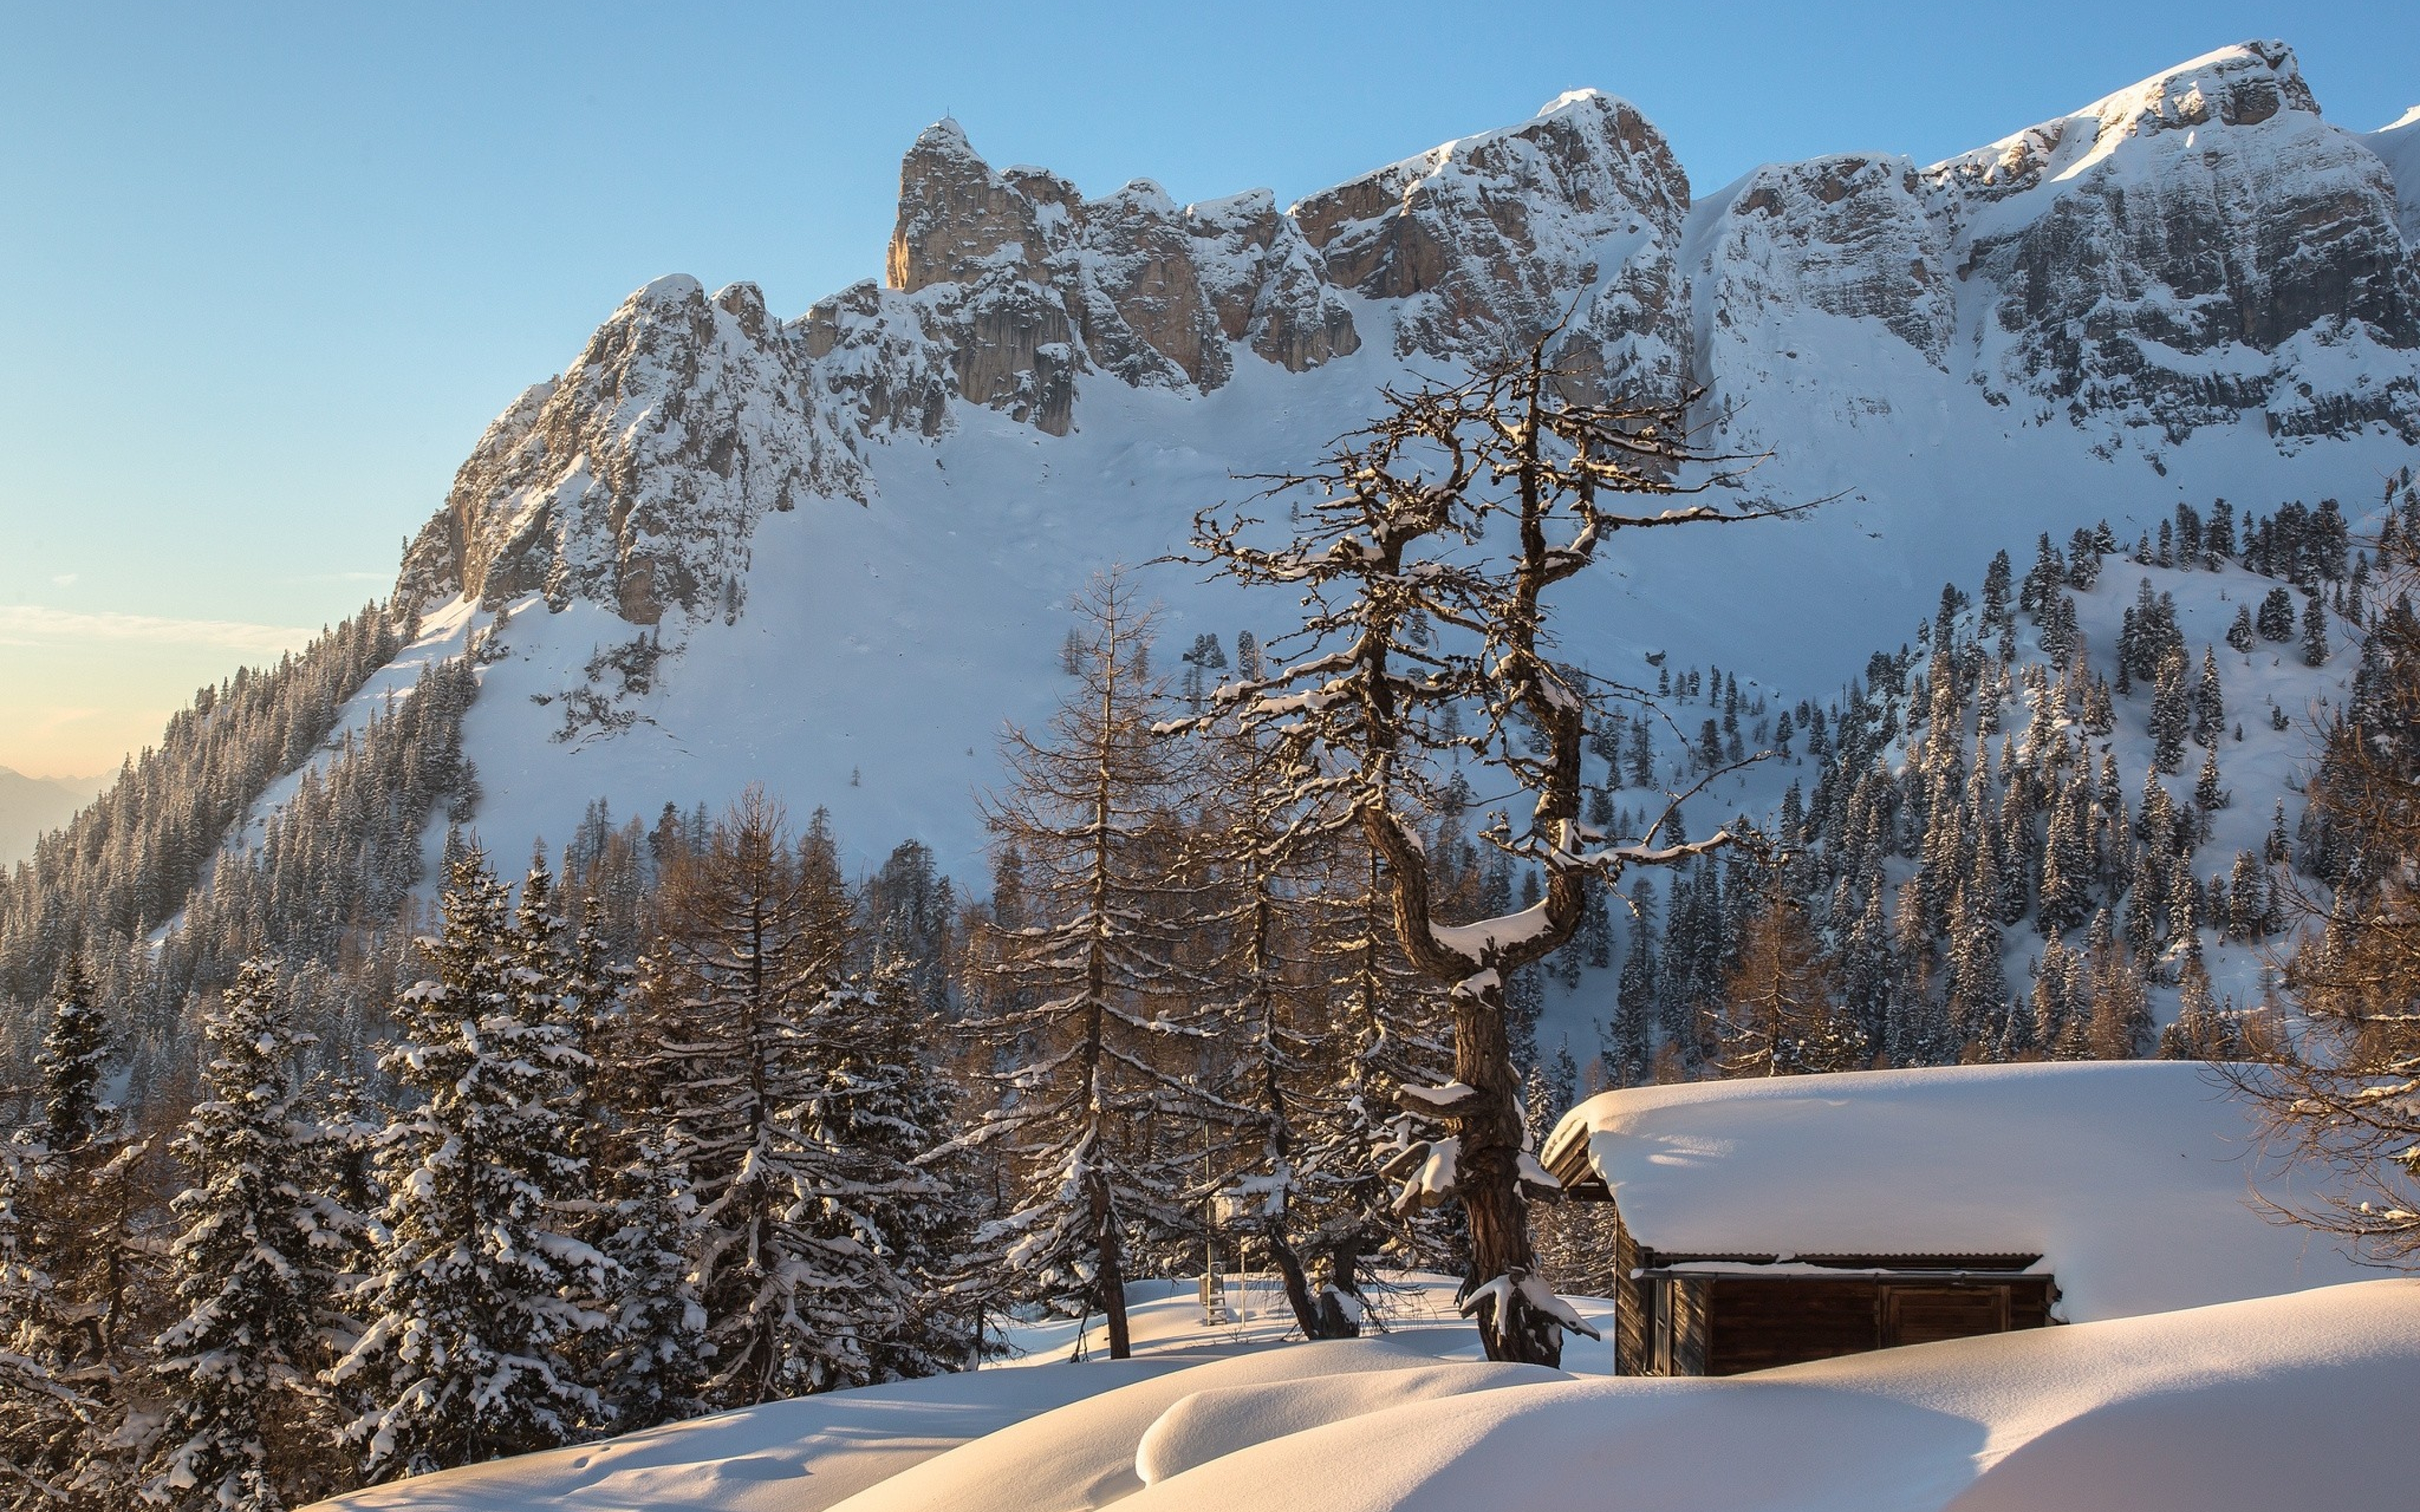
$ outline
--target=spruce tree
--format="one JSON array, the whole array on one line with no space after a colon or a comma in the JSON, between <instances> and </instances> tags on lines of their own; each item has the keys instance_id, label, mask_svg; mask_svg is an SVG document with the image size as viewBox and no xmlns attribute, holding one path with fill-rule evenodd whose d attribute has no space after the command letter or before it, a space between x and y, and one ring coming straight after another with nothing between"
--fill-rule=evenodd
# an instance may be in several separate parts
<instances>
[{"instance_id":1,"label":"spruce tree","mask_svg":"<svg viewBox=\"0 0 2420 1512\"><path fill-rule=\"evenodd\" d=\"M201 1028L211 1049L201 1093L175 1147L192 1182L173 1204L183 1229L171 1246L176 1298L184 1315L158 1338L154 1372L166 1390L169 1404L147 1465L145 1500L173 1507L240 1512L274 1512L312 1493L305 1447L324 1432L316 1379L334 1281L329 1263L342 1257L340 1238L349 1227L309 1185L316 1133L302 1119L292 1086L294 1055L314 1038L297 1027L272 964L252 960L205 1017Z\"/></svg>"},{"instance_id":2,"label":"spruce tree","mask_svg":"<svg viewBox=\"0 0 2420 1512\"><path fill-rule=\"evenodd\" d=\"M600 1396L579 1380L570 1353L609 1320L573 1299L601 1295L609 1280L605 1257L566 1232L561 1205L582 1187L584 1173L563 1122L563 1085L580 1057L550 1010L535 1007L520 964L532 942L517 940L505 893L474 848L460 857L447 881L441 935L421 942L433 975L401 995L394 1010L401 1038L379 1062L417 1101L380 1137L380 1171L388 1195L378 1266L358 1295L367 1324L358 1342L330 1371L330 1383L365 1393L373 1403L347 1429L362 1448L365 1477L380 1481L567 1442L591 1429L602 1413Z\"/></svg>"},{"instance_id":3,"label":"spruce tree","mask_svg":"<svg viewBox=\"0 0 2420 1512\"><path fill-rule=\"evenodd\" d=\"M2216 748L2226 724L2225 701L2213 648L2206 646L2199 675L2194 693L2193 733L2195 742L2207 748Z\"/></svg>"},{"instance_id":4,"label":"spruce tree","mask_svg":"<svg viewBox=\"0 0 2420 1512\"><path fill-rule=\"evenodd\" d=\"M2171 648L2160 660L2149 728L2153 744L2155 767L2162 772L2174 773L2180 769L2183 748L2191 724L2185 657L2180 650Z\"/></svg>"},{"instance_id":5,"label":"spruce tree","mask_svg":"<svg viewBox=\"0 0 2420 1512\"><path fill-rule=\"evenodd\" d=\"M850 1152L835 1148L818 1125L830 1068L846 1050L831 1000L845 990L852 914L832 842L820 814L798 842L778 802L752 787L664 877L660 929L643 978L655 1080L666 1103L668 1161L687 1178L695 1207L693 1277L712 1365L694 1394L707 1408L730 1408L868 1381L874 1370L868 1336L897 1324L902 1300L898 1278L862 1243L835 1230L833 1206L865 1194Z\"/></svg>"},{"instance_id":6,"label":"spruce tree","mask_svg":"<svg viewBox=\"0 0 2420 1512\"><path fill-rule=\"evenodd\" d=\"M70 950L63 956L52 991L52 1015L38 1061L43 1119L39 1134L40 1143L52 1154L62 1157L85 1149L101 1134L115 1112L102 1101L106 1068L115 1040L99 1002L82 950Z\"/></svg>"},{"instance_id":7,"label":"spruce tree","mask_svg":"<svg viewBox=\"0 0 2420 1512\"><path fill-rule=\"evenodd\" d=\"M814 1030L831 1050L820 1058L820 1083L808 1103L810 1130L841 1162L847 1179L822 1201L821 1228L831 1243L860 1245L874 1261L865 1285L877 1304L861 1325L870 1380L899 1380L968 1367L977 1357L979 1316L955 1283L954 1266L966 1253L974 1225L971 1202L924 1159L944 1142L952 1115L953 1092L942 1077L932 1049L943 1027L926 1015L906 955L883 950L862 977L825 998Z\"/></svg>"},{"instance_id":8,"label":"spruce tree","mask_svg":"<svg viewBox=\"0 0 2420 1512\"><path fill-rule=\"evenodd\" d=\"M2280 642L2292 639L2295 631L2295 614L2292 598L2288 589L2277 586L2264 597L2256 620L2257 632L2262 639L2272 641Z\"/></svg>"},{"instance_id":9,"label":"spruce tree","mask_svg":"<svg viewBox=\"0 0 2420 1512\"><path fill-rule=\"evenodd\" d=\"M50 1272L33 1211L45 1185L45 1150L23 1138L0 1143L0 1504L14 1509L66 1505L85 1438L107 1421L104 1405L88 1396L74 1371L73 1313Z\"/></svg>"}]
</instances>

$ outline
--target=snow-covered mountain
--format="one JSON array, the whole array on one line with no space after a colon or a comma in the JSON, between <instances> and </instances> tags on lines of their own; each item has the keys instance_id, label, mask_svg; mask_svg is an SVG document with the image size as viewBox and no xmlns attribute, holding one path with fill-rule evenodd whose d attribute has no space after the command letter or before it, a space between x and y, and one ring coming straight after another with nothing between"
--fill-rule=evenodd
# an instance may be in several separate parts
<instances>
[{"instance_id":1,"label":"snow-covered mountain","mask_svg":"<svg viewBox=\"0 0 2420 1512\"><path fill-rule=\"evenodd\" d=\"M104 784L102 778L78 779L32 778L0 766L0 868L5 868L32 854L37 837L63 825Z\"/></svg>"},{"instance_id":2,"label":"snow-covered mountain","mask_svg":"<svg viewBox=\"0 0 2420 1512\"><path fill-rule=\"evenodd\" d=\"M1528 122L1445 144L1280 209L1265 192L1180 208L1146 180L1093 198L1045 169L990 166L954 121L930 127L908 149L886 273L778 320L753 286L665 277L632 294L563 375L529 389L488 429L404 563L397 592L451 637L513 609L465 734L487 795L478 827L505 855L567 833L594 796L624 814L727 796L752 779L833 811L843 836L866 848L915 835L964 866L981 840L968 791L990 779L1001 721L1034 717L1053 697L1063 594L1107 563L1147 563L1180 545L1194 509L1246 491L1235 476L1304 462L1371 410L1377 388L1553 329L1565 363L1602 385L1675 395L1694 387L1717 444L1773 454L1752 483L1776 498L1839 497L1806 521L1642 546L1573 597L1570 647L1602 670L1631 670L1650 651L1740 670L1766 687L1825 692L1929 611L1936 586L2000 549L2104 517L2126 537L2185 501L2370 500L2420 436L2420 125L2358 135L2324 120L2288 48L2259 41L2218 52L1942 164L1871 154L1774 165L1699 196L1656 128L1627 102L1588 90L1559 98ZM1145 569L1172 639L1283 629L1285 603L1246 603L1166 566Z\"/></svg>"}]
</instances>

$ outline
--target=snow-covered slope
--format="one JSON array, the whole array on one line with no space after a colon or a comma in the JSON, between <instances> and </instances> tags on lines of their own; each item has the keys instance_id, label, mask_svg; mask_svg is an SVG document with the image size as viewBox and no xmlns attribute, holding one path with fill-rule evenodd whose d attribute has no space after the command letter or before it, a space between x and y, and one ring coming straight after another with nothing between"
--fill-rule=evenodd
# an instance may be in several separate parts
<instances>
[{"instance_id":1,"label":"snow-covered slope","mask_svg":"<svg viewBox=\"0 0 2420 1512\"><path fill-rule=\"evenodd\" d=\"M1300 1506L1308 1490L1331 1512L1455 1512L1481 1506L1738 1512L1848 1508L1875 1512L2127 1509L2133 1512L2269 1512L2273 1508L2394 1504L2407 1487L2394 1446L2400 1406L2420 1384L2420 1280L2379 1281L2184 1312L1919 1346L1721 1380L1626 1379L1518 1387L1450 1400L1416 1402L1237 1449L1127 1500L1132 1512ZM1016 1506L1005 1497L965 1508Z\"/></svg>"},{"instance_id":2,"label":"snow-covered slope","mask_svg":"<svg viewBox=\"0 0 2420 1512\"><path fill-rule=\"evenodd\" d=\"M1310 1504L1349 1512L1463 1512L1473 1507L1904 1511L2127 1508L2131 1512L2270 1512L2284 1506L2399 1505L2401 1414L2420 1382L2420 1281L2386 1279L2173 1313L1900 1349L1722 1380L1607 1378L1449 1362L1468 1330L1418 1330L1385 1339L1234 1350L1205 1337L1156 1358L1003 1369L817 1396L375 1489L325 1504L331 1512L814 1512L839 1504L867 1512L1073 1512L1117 1503L1141 1512L1252 1512Z\"/></svg>"},{"instance_id":3,"label":"snow-covered slope","mask_svg":"<svg viewBox=\"0 0 2420 1512\"><path fill-rule=\"evenodd\" d=\"M1368 1339L1306 1347L1287 1343L1293 1318L1271 1278L1230 1278L1227 1310L1208 1321L1188 1283L1134 1283L1127 1288L1138 1357L1110 1362L1094 1327L1083 1358L1071 1358L1076 1321L1055 1319L1010 1329L1025 1356L983 1370L803 1397L356 1491L322 1504L333 1512L816 1512L867 1490L869 1505L895 1512L916 1505L954 1506L1015 1487L1022 1512L1100 1505L1238 1443L1393 1404L1567 1374L1481 1364L1476 1333L1453 1313L1450 1280L1405 1276L1387 1298L1391 1333ZM1575 1375L1610 1373L1609 1350L1576 1338L1568 1362ZM1401 1390L1320 1391L1320 1383L1384 1376L1401 1381ZM1606 1330L1606 1304L1582 1301L1583 1311Z\"/></svg>"},{"instance_id":4,"label":"snow-covered slope","mask_svg":"<svg viewBox=\"0 0 2420 1512\"><path fill-rule=\"evenodd\" d=\"M500 854L566 835L592 797L626 815L726 797L760 779L801 807L824 804L861 856L914 836L966 871L982 843L970 792L994 779L1001 723L1036 718L1054 695L1064 595L1106 563L1148 564L1181 545L1194 509L1249 490L1237 476L1306 462L1398 383L1554 326L1566 363L1607 386L1704 384L1716 443L1773 452L1753 486L1780 499L1838 498L1809 519L1706 539L1665 532L1570 593L1569 649L1602 671L1631 672L1651 650L1743 671L1769 688L1826 690L1926 612L1933 586L2004 548L2104 516L2126 536L2182 500L2368 499L2420 433L2420 281L2392 170L2411 128L2357 137L2322 120L2288 49L2259 42L2218 53L1930 169L1885 154L1776 165L1700 200L1659 133L1632 105L1589 90L1560 98L1528 122L1450 143L1280 209L1264 193L1180 208L1145 181L1092 199L1044 169L991 167L954 121L928 129L908 150L887 273L780 321L752 287L663 278L630 297L563 376L529 390L488 432L406 561L398 590L419 604L520 605L466 733L488 796L478 827ZM1171 639L1284 628L1286 602L1245 603L1173 566L1141 567Z\"/></svg>"}]
</instances>

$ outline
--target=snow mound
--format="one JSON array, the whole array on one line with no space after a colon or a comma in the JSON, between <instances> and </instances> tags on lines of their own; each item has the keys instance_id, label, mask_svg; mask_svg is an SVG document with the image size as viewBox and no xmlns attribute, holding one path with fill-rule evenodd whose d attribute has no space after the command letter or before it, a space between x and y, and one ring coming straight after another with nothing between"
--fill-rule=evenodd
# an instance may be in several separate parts
<instances>
[{"instance_id":1,"label":"snow mound","mask_svg":"<svg viewBox=\"0 0 2420 1512\"><path fill-rule=\"evenodd\" d=\"M1138 1471L1139 1446L1151 1427L1176 1404L1202 1391L1373 1372L1395 1373L1433 1363L1433 1354L1412 1339L1384 1337L1303 1344L1249 1353L1122 1386L1022 1422L920 1463L892 1478L837 1505L836 1512L1078 1512L1123 1499L1142 1489Z\"/></svg>"},{"instance_id":2,"label":"snow mound","mask_svg":"<svg viewBox=\"0 0 2420 1512\"><path fill-rule=\"evenodd\" d=\"M1147 1428L1136 1451L1136 1475L1150 1486L1249 1445L1411 1402L1576 1379L1565 1372L1540 1365L1474 1362L1290 1380L1265 1384L1208 1388L1181 1398Z\"/></svg>"},{"instance_id":3,"label":"snow mound","mask_svg":"<svg viewBox=\"0 0 2420 1512\"><path fill-rule=\"evenodd\" d=\"M582 1512L815 1512L922 1461L1023 1419L1100 1392L1198 1365L1199 1355L957 1374L805 1397L665 1426L604 1441L447 1471L361 1490L319 1504L319 1512L520 1512L527 1507Z\"/></svg>"},{"instance_id":4,"label":"snow mound","mask_svg":"<svg viewBox=\"0 0 2420 1512\"><path fill-rule=\"evenodd\" d=\"M1127 1504L1132 1512L1225 1512L1317 1504L1326 1512L1463 1512L1470 1507L1736 1512L1824 1509L2096 1512L2266 1512L2278 1507L2395 1504L2405 1484L2399 1420L2420 1383L2420 1280L2380 1281L2164 1315L1920 1346L1722 1380L1626 1379L1548 1384L1414 1403L1249 1446L1149 1487Z\"/></svg>"},{"instance_id":5,"label":"snow mound","mask_svg":"<svg viewBox=\"0 0 2420 1512\"><path fill-rule=\"evenodd\" d=\"M1580 1138L1638 1242L1668 1255L1716 1257L2039 1254L2061 1293L2056 1314L2068 1322L2106 1319L2286 1292L2355 1279L2366 1273L2303 1230L2269 1223L2247 1202L2260 1167L2253 1117L2200 1062L2084 1062L1892 1071L1639 1088L1598 1095L1566 1116L1545 1146L1550 1165Z\"/></svg>"}]
</instances>

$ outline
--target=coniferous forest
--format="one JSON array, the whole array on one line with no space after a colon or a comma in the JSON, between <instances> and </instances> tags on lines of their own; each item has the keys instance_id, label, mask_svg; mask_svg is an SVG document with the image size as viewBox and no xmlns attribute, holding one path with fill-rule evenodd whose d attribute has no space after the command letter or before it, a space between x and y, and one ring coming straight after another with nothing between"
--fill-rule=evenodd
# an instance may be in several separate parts
<instances>
[{"instance_id":1,"label":"coniferous forest","mask_svg":"<svg viewBox=\"0 0 2420 1512\"><path fill-rule=\"evenodd\" d=\"M1077 606L1050 722L1005 733L987 879L951 878L914 839L853 872L888 837L839 836L808 794L618 816L599 801L566 842L527 857L486 854L460 734L481 648L367 694L418 626L375 604L280 664L205 689L94 804L0 884L0 1505L280 1507L358 1485L815 1391L966 1368L1000 1352L1001 1321L1037 1309L1104 1318L1124 1353L1123 1279L1197 1272L1205 1242L1278 1275L1306 1337L1346 1337L1386 1319L1389 1273L1460 1270L1472 1239L1461 1210L1419 1196L1448 1150L1421 1100L1453 1084L1455 993L1405 953L1388 854L1359 827L1304 819L1317 770L1231 690L1280 682L1281 657L1251 633L1200 636L1171 657L1131 583L1109 579ZM2248 820L2229 763L2253 732L2333 731L2297 782L2342 789L2396 716L2420 625L2400 587L2420 557L2420 490L2394 479L2378 534L2357 540L2335 501L2251 517L2218 501L2125 542L2099 524L1998 557L1834 698L1784 698L1720 669L1655 668L1655 687L1592 703L1583 732L1585 832L1669 862L1618 887L1588 884L1569 940L1499 984L1530 1138L1586 1091L1653 1081L2042 1058L2257 1057L2274 1051L2302 943L2347 960L2345 897L2381 885L2375 832L2283 789ZM1430 914L1450 923L1521 916L1551 887L1450 755L1419 791ZM1580 1216L1543 1209L1536 1263L1552 1285L1585 1290L1603 1257ZM1774 813L1730 816L1670 796L1745 768L1781 793ZM1480 699L1436 708L1437 750L1479 750L1453 721L1477 717L1512 751L1544 736ZM2350 694L2319 710L2276 698L2282 669L2337 668ZM1597 1041L1538 1042L1548 1004L1578 1004ZM1691 847L1714 821L1743 842Z\"/></svg>"}]
</instances>

